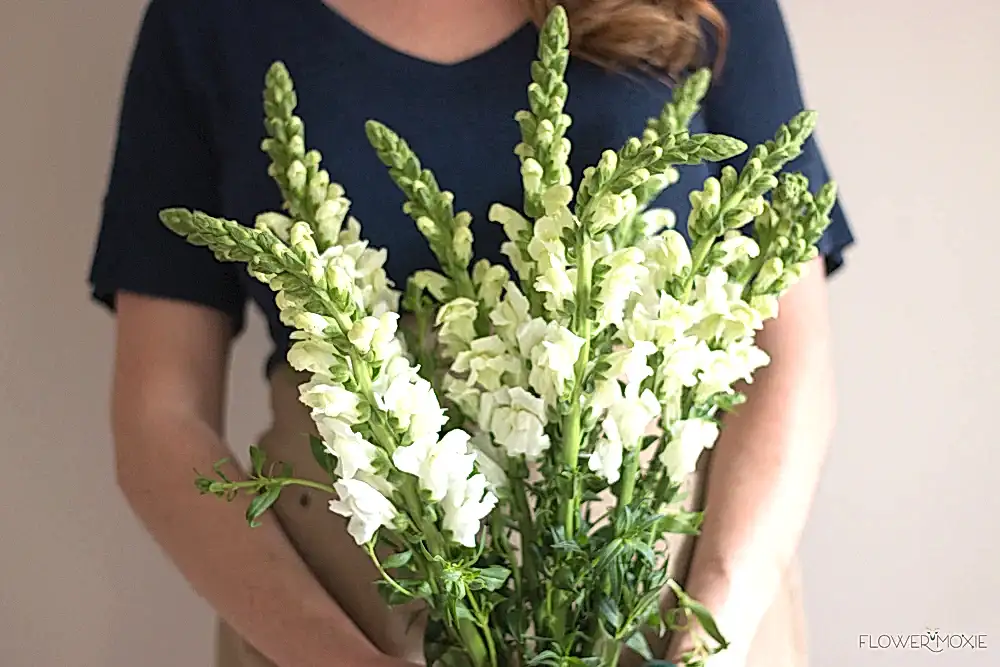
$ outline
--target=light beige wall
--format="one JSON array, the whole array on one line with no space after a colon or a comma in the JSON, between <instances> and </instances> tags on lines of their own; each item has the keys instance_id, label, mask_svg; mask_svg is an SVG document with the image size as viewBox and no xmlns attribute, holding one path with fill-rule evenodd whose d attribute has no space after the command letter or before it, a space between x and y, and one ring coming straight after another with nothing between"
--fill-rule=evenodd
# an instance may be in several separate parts
<instances>
[{"instance_id":1,"label":"light beige wall","mask_svg":"<svg viewBox=\"0 0 1000 667\"><path fill-rule=\"evenodd\" d=\"M997 569L1000 459L994 434L997 388L995 273L988 268L1000 243L995 193L1000 46L995 36L1000 14L993 3L957 0L947 4L893 0L785 0L810 103L822 111L821 138L846 196L860 242L833 288L842 420L804 546L815 667L946 664L957 667L995 664L1000 651L1000 578ZM109 155L121 77L142 4L136 0L0 3L0 385L0 424L4 443L0 495L0 663L6 667L161 667L208 665L211 613L189 591L134 520L113 486L106 412L112 328L109 318L88 303L84 282ZM231 411L234 441L242 450L261 426L263 395L258 373L267 342L256 319L238 351ZM925 651L868 652L857 649L858 634L921 633L929 626L956 633L988 633L988 652L932 655Z\"/></svg>"}]
</instances>

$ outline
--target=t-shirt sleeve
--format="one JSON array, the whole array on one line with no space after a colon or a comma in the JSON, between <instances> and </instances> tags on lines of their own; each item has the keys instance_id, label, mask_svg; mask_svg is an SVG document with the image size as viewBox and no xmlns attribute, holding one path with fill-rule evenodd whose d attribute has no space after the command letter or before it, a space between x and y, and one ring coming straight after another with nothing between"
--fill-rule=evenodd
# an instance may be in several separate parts
<instances>
[{"instance_id":1,"label":"t-shirt sleeve","mask_svg":"<svg viewBox=\"0 0 1000 667\"><path fill-rule=\"evenodd\" d=\"M209 68L187 49L182 37L193 39L199 30L181 31L179 17L172 15L188 3L152 0L143 18L125 83L113 160L103 204L101 223L89 275L93 298L114 310L116 293L124 291L204 305L226 313L233 319L235 332L242 328L246 299L237 265L217 261L208 249L194 246L166 228L157 217L161 209L178 206L213 213L219 211L218 169L213 148L210 113L203 78Z\"/></svg>"},{"instance_id":2,"label":"t-shirt sleeve","mask_svg":"<svg viewBox=\"0 0 1000 667\"><path fill-rule=\"evenodd\" d=\"M709 131L741 139L752 147L773 138L777 129L805 108L792 47L782 12L777 0L717 0L716 4L729 23L730 37L722 70L717 76L704 101L704 112ZM817 245L825 259L828 276L844 264L844 251L854 240L842 203L839 198L831 214L831 223ZM831 179L814 133L804 146L801 156L785 166L784 171L801 173L809 179L810 189L814 191ZM741 168L749 155L745 154L730 161L733 167Z\"/></svg>"}]
</instances>

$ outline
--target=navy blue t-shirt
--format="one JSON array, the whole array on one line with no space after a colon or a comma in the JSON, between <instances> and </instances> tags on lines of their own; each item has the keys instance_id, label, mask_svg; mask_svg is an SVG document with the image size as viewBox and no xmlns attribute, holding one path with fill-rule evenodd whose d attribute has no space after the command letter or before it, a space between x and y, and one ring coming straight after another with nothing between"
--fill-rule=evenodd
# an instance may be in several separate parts
<instances>
[{"instance_id":1,"label":"navy blue t-shirt","mask_svg":"<svg viewBox=\"0 0 1000 667\"><path fill-rule=\"evenodd\" d=\"M240 329L248 300L257 304L266 316L275 346L268 367L284 357L291 332L279 322L271 290L248 275L243 265L218 263L207 249L194 247L165 228L158 219L160 209L181 206L252 225L258 212L280 209L279 189L267 175L268 158L259 148L264 135L262 103L263 78L272 61L283 60L295 81L308 147L319 149L332 179L343 185L369 242L388 249L387 273L401 288L412 272L437 264L412 221L402 211L403 199L366 140L364 124L369 118L382 121L405 138L444 188L456 193L456 209L472 212L476 255L501 263L502 228L485 217L491 202L520 206L523 194L514 148L520 136L512 115L527 105L526 90L537 45L538 31L530 24L485 53L454 65L437 64L399 53L367 35L319 0L151 0L143 20L124 89L117 141L90 278L94 297L111 308L118 290L203 304L229 314ZM777 0L716 0L732 31L724 69L713 85L690 131L729 134L755 146L804 108L792 52ZM607 148L615 149L641 132L647 119L657 115L670 97L670 87L647 77L614 75L573 58L568 69L571 163L575 178ZM653 206L673 208L682 227L690 209L687 194L720 169L717 164L681 168L681 182L667 189ZM820 246L830 272L841 266L843 249L854 241L839 203ZM829 179L815 140L810 140L802 156L786 168L803 172L815 188ZM732 161L741 167L746 155Z\"/></svg>"}]
</instances>

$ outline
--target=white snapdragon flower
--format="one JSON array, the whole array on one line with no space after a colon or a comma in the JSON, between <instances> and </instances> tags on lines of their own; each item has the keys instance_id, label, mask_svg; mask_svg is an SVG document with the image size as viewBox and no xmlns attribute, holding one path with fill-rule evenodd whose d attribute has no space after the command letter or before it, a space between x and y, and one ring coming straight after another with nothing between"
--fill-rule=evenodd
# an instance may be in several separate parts
<instances>
[{"instance_id":1,"label":"white snapdragon flower","mask_svg":"<svg viewBox=\"0 0 1000 667\"><path fill-rule=\"evenodd\" d=\"M733 302L741 298L742 286L730 282L728 274L724 268L716 266L711 269L707 276L696 276L694 280L696 300L703 305L706 314L713 314L728 315Z\"/></svg>"},{"instance_id":2,"label":"white snapdragon flower","mask_svg":"<svg viewBox=\"0 0 1000 667\"><path fill-rule=\"evenodd\" d=\"M525 456L528 461L537 459L551 446L550 440L544 429L547 420L545 404L543 400L518 387L502 388L482 395L480 403L479 426L493 435L495 443L503 448L508 456Z\"/></svg>"},{"instance_id":3,"label":"white snapdragon flower","mask_svg":"<svg viewBox=\"0 0 1000 667\"><path fill-rule=\"evenodd\" d=\"M760 253L760 248L756 241L737 230L731 230L726 232L722 240L716 246L718 250L722 252L722 257L719 261L719 266L728 266L732 263L746 259L756 258Z\"/></svg>"},{"instance_id":4,"label":"white snapdragon flower","mask_svg":"<svg viewBox=\"0 0 1000 667\"><path fill-rule=\"evenodd\" d=\"M638 385L627 385L621 400L614 402L608 409L608 418L614 422L617 434L625 448L629 450L635 449L651 424L659 415L661 411L660 402L652 391L647 389L640 393Z\"/></svg>"},{"instance_id":5,"label":"white snapdragon flower","mask_svg":"<svg viewBox=\"0 0 1000 667\"><path fill-rule=\"evenodd\" d=\"M478 316L479 308L476 302L467 298L456 298L443 305L438 311L435 324L439 327L438 338L448 358L452 358L460 352L469 349L470 343L476 336L475 322Z\"/></svg>"},{"instance_id":6,"label":"white snapdragon flower","mask_svg":"<svg viewBox=\"0 0 1000 667\"><path fill-rule=\"evenodd\" d=\"M435 502L440 502L454 485L463 485L473 470L476 457L469 449L469 434L460 430L453 430L444 435L439 441L436 436L430 436L414 442L410 445L398 448L392 453L392 461L399 470L417 477L421 488L430 493L430 499Z\"/></svg>"},{"instance_id":7,"label":"white snapdragon flower","mask_svg":"<svg viewBox=\"0 0 1000 667\"><path fill-rule=\"evenodd\" d=\"M687 419L677 421L670 426L670 438L668 442L660 456L660 460L673 480L679 481L686 477L695 470L699 458L704 450L712 447L719 436L719 427L715 422L701 419Z\"/></svg>"},{"instance_id":8,"label":"white snapdragon flower","mask_svg":"<svg viewBox=\"0 0 1000 667\"><path fill-rule=\"evenodd\" d=\"M639 246L646 257L646 265L649 270L648 279L654 293L658 292L670 280L691 267L692 259L688 243L682 234L673 229L669 229L657 235L649 237L640 241Z\"/></svg>"},{"instance_id":9,"label":"white snapdragon flower","mask_svg":"<svg viewBox=\"0 0 1000 667\"><path fill-rule=\"evenodd\" d=\"M650 208L639 214L638 219L640 225L643 233L643 238L650 238L658 235L666 230L673 229L676 225L677 218L673 210L665 208Z\"/></svg>"},{"instance_id":10,"label":"white snapdragon flower","mask_svg":"<svg viewBox=\"0 0 1000 667\"><path fill-rule=\"evenodd\" d=\"M530 274L532 269L529 261L521 251L520 244L524 234L531 229L531 224L517 211L501 204L493 204L488 212L488 220L502 224L505 233L509 240L501 244L501 252L510 259L512 267L520 276L526 276Z\"/></svg>"},{"instance_id":11,"label":"white snapdragon flower","mask_svg":"<svg viewBox=\"0 0 1000 667\"><path fill-rule=\"evenodd\" d=\"M477 294L480 302L488 311L497 307L505 287L510 282L510 275L507 269L501 265L492 265L486 260L480 260L473 269L473 281L476 286Z\"/></svg>"},{"instance_id":12,"label":"white snapdragon flower","mask_svg":"<svg viewBox=\"0 0 1000 667\"><path fill-rule=\"evenodd\" d=\"M757 311L761 318L765 320L776 318L779 312L779 300L777 296L773 295L757 295L750 298L750 306Z\"/></svg>"},{"instance_id":13,"label":"white snapdragon flower","mask_svg":"<svg viewBox=\"0 0 1000 667\"><path fill-rule=\"evenodd\" d=\"M473 385L478 384L488 391L495 391L511 381L515 384L520 384L520 377L523 373L523 367L520 359L510 353L505 343L499 336L494 335L473 340L470 345L470 349L459 353L451 367L451 371L456 374L468 373L468 384ZM510 376L508 382L503 381L505 375Z\"/></svg>"},{"instance_id":14,"label":"white snapdragon flower","mask_svg":"<svg viewBox=\"0 0 1000 667\"><path fill-rule=\"evenodd\" d=\"M607 193L599 197L592 206L591 229L594 235L613 230L636 211L638 204L636 197L630 190L620 194Z\"/></svg>"},{"instance_id":15,"label":"white snapdragon flower","mask_svg":"<svg viewBox=\"0 0 1000 667\"><path fill-rule=\"evenodd\" d=\"M460 409L463 415L474 419L479 412L480 398L482 394L482 390L472 385L465 380L449 374L444 376L442 382L445 396Z\"/></svg>"},{"instance_id":16,"label":"white snapdragon flower","mask_svg":"<svg viewBox=\"0 0 1000 667\"><path fill-rule=\"evenodd\" d=\"M290 231L294 222L291 218L283 214L276 212L265 212L256 216L255 221L255 227L258 229L264 229L269 231L282 241L286 243L290 242Z\"/></svg>"},{"instance_id":17,"label":"white snapdragon flower","mask_svg":"<svg viewBox=\"0 0 1000 667\"><path fill-rule=\"evenodd\" d=\"M529 349L529 356L532 366L528 380L530 385L544 400L547 405L552 406L556 405L565 390L567 382L575 376L574 366L578 359L584 340L556 322L547 322L542 333L542 338ZM525 327L525 332L532 328L538 327ZM525 334L525 339L531 338Z\"/></svg>"},{"instance_id":18,"label":"white snapdragon flower","mask_svg":"<svg viewBox=\"0 0 1000 667\"><path fill-rule=\"evenodd\" d=\"M499 489L508 486L508 477L502 463L505 457L502 451L494 445L488 433L484 432L479 432L470 439L470 445L476 457L476 466L479 472L485 476L489 490L496 492Z\"/></svg>"},{"instance_id":19,"label":"white snapdragon flower","mask_svg":"<svg viewBox=\"0 0 1000 667\"><path fill-rule=\"evenodd\" d=\"M642 251L634 246L617 250L600 260L600 264L608 269L597 289L597 322L599 331L611 325L622 326L626 304L631 296L641 292L641 284L648 278L648 270L643 264L645 257Z\"/></svg>"},{"instance_id":20,"label":"white snapdragon flower","mask_svg":"<svg viewBox=\"0 0 1000 667\"><path fill-rule=\"evenodd\" d=\"M358 545L364 545L371 541L380 527L390 527L397 514L395 506L377 489L365 482L358 479L341 479L333 484L339 498L329 502L329 510L349 519L347 530Z\"/></svg>"},{"instance_id":21,"label":"white snapdragon flower","mask_svg":"<svg viewBox=\"0 0 1000 667\"><path fill-rule=\"evenodd\" d=\"M624 446L615 421L608 416L602 423L602 433L588 459L588 468L593 472L597 473L611 484L616 483L619 479L624 456Z\"/></svg>"},{"instance_id":22,"label":"white snapdragon flower","mask_svg":"<svg viewBox=\"0 0 1000 667\"><path fill-rule=\"evenodd\" d=\"M314 413L328 417L339 418L351 424L356 423L360 418L359 408L360 400L356 394L346 389L343 385L331 382L322 376L318 375L300 386L300 398L301 402L313 409Z\"/></svg>"},{"instance_id":23,"label":"white snapdragon flower","mask_svg":"<svg viewBox=\"0 0 1000 667\"><path fill-rule=\"evenodd\" d=\"M542 201L546 214L538 219L533 227L533 235L527 246L528 254L537 266L535 289L546 294L546 308L551 312L558 312L565 301L572 300L574 295L574 285L567 265L566 248L562 239L565 231L579 225L567 206L572 198L572 189L562 184L550 188L543 194Z\"/></svg>"},{"instance_id":24,"label":"white snapdragon flower","mask_svg":"<svg viewBox=\"0 0 1000 667\"><path fill-rule=\"evenodd\" d=\"M379 408L388 412L395 418L401 428L407 431L414 441L439 433L440 429L448 420L429 382L419 376L416 369L410 365L405 357L397 356L385 364L373 382L372 387L376 403Z\"/></svg>"},{"instance_id":25,"label":"white snapdragon flower","mask_svg":"<svg viewBox=\"0 0 1000 667\"><path fill-rule=\"evenodd\" d=\"M443 511L442 527L451 532L453 540L465 547L472 548L476 547L476 539L481 527L481 521L497 506L497 497L487 489L488 484L484 474L476 474L464 482L452 485L441 504Z\"/></svg>"},{"instance_id":26,"label":"white snapdragon flower","mask_svg":"<svg viewBox=\"0 0 1000 667\"><path fill-rule=\"evenodd\" d=\"M608 355L607 360L611 367L607 372L607 377L620 380L629 385L637 385L654 373L647 363L647 358L658 350L656 345L648 341L638 340L628 347L616 351Z\"/></svg>"},{"instance_id":27,"label":"white snapdragon flower","mask_svg":"<svg viewBox=\"0 0 1000 667\"><path fill-rule=\"evenodd\" d=\"M713 353L705 341L701 340L694 336L688 336L678 339L663 348L663 359L659 369L659 377L664 378L664 390L667 395L672 395L679 392L685 387L694 387L699 381L698 373L707 365L711 363Z\"/></svg>"},{"instance_id":28,"label":"white snapdragon flower","mask_svg":"<svg viewBox=\"0 0 1000 667\"><path fill-rule=\"evenodd\" d=\"M741 380L748 383L752 382L752 375L757 369L766 365L770 360L769 356L762 350L754 345L751 339L735 343L724 349L710 352L703 361L696 394L696 400L704 400L717 393L731 393L735 383Z\"/></svg>"},{"instance_id":29,"label":"white snapdragon flower","mask_svg":"<svg viewBox=\"0 0 1000 667\"><path fill-rule=\"evenodd\" d=\"M291 346L287 354L287 361L291 367L300 372L308 372L314 374L328 374L332 367L342 365L342 356L332 344L299 331L291 333L291 339L296 341Z\"/></svg>"},{"instance_id":30,"label":"white snapdragon flower","mask_svg":"<svg viewBox=\"0 0 1000 667\"><path fill-rule=\"evenodd\" d=\"M346 479L356 478L359 472L375 473L373 462L378 450L372 443L367 441L359 434L353 431L350 424L338 418L317 414L314 418L318 432L324 444L325 450L337 459L337 466L334 472L339 478Z\"/></svg>"},{"instance_id":31,"label":"white snapdragon flower","mask_svg":"<svg viewBox=\"0 0 1000 667\"><path fill-rule=\"evenodd\" d=\"M519 338L518 333L519 328L530 319L530 305L527 299L513 282L507 282L503 298L497 306L490 311L490 319L498 335L509 344L516 346Z\"/></svg>"}]
</instances>

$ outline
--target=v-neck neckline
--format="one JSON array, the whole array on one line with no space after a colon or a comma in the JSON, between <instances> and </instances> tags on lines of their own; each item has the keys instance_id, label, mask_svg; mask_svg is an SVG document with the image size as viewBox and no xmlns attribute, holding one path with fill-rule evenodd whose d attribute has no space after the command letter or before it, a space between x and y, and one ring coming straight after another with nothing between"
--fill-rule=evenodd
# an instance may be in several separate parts
<instances>
[{"instance_id":1,"label":"v-neck neckline","mask_svg":"<svg viewBox=\"0 0 1000 667\"><path fill-rule=\"evenodd\" d=\"M308 4L312 5L322 19L338 28L341 35L348 39L367 56L382 61L386 66L405 70L410 73L437 74L455 74L469 71L481 65L503 60L510 49L520 43L537 42L537 31L533 22L527 21L491 47L460 60L450 63L431 60L389 45L349 19L341 11L321 0L303 0Z\"/></svg>"}]
</instances>

